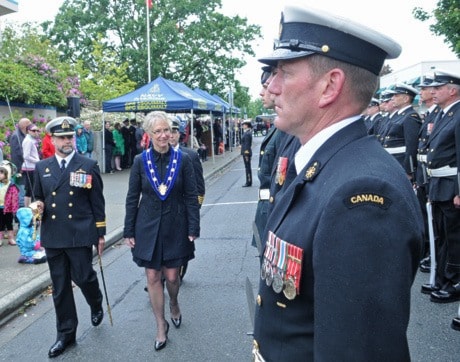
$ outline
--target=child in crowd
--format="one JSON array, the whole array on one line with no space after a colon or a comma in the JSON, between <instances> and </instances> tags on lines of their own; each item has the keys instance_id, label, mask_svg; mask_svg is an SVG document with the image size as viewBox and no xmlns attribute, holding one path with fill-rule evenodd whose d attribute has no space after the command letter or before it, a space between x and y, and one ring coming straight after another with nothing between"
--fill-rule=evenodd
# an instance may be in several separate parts
<instances>
[{"instance_id":1,"label":"child in crowd","mask_svg":"<svg viewBox=\"0 0 460 362\"><path fill-rule=\"evenodd\" d=\"M6 228L8 236L8 245L16 245L13 227L13 221L14 215L18 209L19 205L19 189L11 180L12 176L15 172L15 167L11 162L7 161L0 162L0 246L2 245L3 233Z\"/></svg>"},{"instance_id":2,"label":"child in crowd","mask_svg":"<svg viewBox=\"0 0 460 362\"><path fill-rule=\"evenodd\" d=\"M79 154L85 155L87 152L87 139L85 135L83 133L83 126L79 125L78 124L75 128L76 136L76 149Z\"/></svg>"}]
</instances>

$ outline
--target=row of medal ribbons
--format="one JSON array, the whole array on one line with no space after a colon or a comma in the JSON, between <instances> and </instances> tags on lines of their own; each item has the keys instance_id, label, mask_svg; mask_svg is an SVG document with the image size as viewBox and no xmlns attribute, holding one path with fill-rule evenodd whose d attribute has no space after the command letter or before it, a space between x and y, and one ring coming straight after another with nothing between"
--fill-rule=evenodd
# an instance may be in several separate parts
<instances>
[{"instance_id":1,"label":"row of medal ribbons","mask_svg":"<svg viewBox=\"0 0 460 362\"><path fill-rule=\"evenodd\" d=\"M273 232L269 231L268 237L261 267L261 277L266 283L269 288L271 286L275 293L279 293L283 292L287 299L293 300L299 293L303 255L303 249L279 238Z\"/></svg>"}]
</instances>

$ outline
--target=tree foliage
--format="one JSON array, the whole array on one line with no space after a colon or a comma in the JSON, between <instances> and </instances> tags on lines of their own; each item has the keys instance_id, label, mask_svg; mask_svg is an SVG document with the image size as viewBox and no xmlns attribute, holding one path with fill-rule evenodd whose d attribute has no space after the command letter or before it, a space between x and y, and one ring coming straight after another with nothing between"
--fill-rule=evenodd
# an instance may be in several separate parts
<instances>
[{"instance_id":1,"label":"tree foliage","mask_svg":"<svg viewBox=\"0 0 460 362\"><path fill-rule=\"evenodd\" d=\"M423 21L434 20L435 22L429 27L432 33L438 36L444 36L444 42L449 45L449 47L460 59L460 4L459 0L439 0L436 7L431 14L422 8L418 7L413 9L413 14L416 19Z\"/></svg>"},{"instance_id":2,"label":"tree foliage","mask_svg":"<svg viewBox=\"0 0 460 362\"><path fill-rule=\"evenodd\" d=\"M58 70L67 68L60 64L57 53L50 45L49 41L40 38L37 34L37 30L29 24L24 24L20 27L8 26L3 29L0 38L0 99L29 104L39 104L60 107L66 104L65 92L70 89L70 85L67 81L67 73Z\"/></svg>"},{"instance_id":3,"label":"tree foliage","mask_svg":"<svg viewBox=\"0 0 460 362\"><path fill-rule=\"evenodd\" d=\"M221 0L157 0L149 13L151 69L152 79L158 76L185 83L192 88L197 87L224 96L229 86L235 83L235 71L245 65L244 55L254 55L251 44L260 34L260 26L249 25L246 18L236 17L230 18L216 11L221 8ZM116 64L127 64L127 77L139 85L146 84L148 80L146 32L147 33L145 0L68 0L62 5L54 21L41 24L47 36L57 47L63 61L80 62L81 66L92 71L98 66L94 40L100 38L100 46L111 54Z\"/></svg>"},{"instance_id":4,"label":"tree foliage","mask_svg":"<svg viewBox=\"0 0 460 362\"><path fill-rule=\"evenodd\" d=\"M117 64L116 57L113 51L105 49L99 39L93 42L93 49L92 56L94 60L94 65L91 70L85 67L84 63L80 58L75 66L75 70L79 74L80 80L80 87L81 91L88 100L97 101L100 105L104 100L108 100L129 92L135 89L135 83L128 79L126 71L128 67L127 63Z\"/></svg>"}]
</instances>

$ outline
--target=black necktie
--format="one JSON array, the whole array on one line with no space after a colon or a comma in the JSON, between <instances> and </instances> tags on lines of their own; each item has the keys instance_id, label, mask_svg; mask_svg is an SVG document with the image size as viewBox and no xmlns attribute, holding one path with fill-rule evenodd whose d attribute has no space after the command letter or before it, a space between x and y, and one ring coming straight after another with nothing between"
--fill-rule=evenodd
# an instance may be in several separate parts
<instances>
[{"instance_id":1,"label":"black necktie","mask_svg":"<svg viewBox=\"0 0 460 362\"><path fill-rule=\"evenodd\" d=\"M61 172L65 172L64 171L66 167L66 161L67 160L63 159L61 161Z\"/></svg>"},{"instance_id":2,"label":"black necktie","mask_svg":"<svg viewBox=\"0 0 460 362\"><path fill-rule=\"evenodd\" d=\"M445 113L441 110L437 115L434 120L433 124L433 128L436 127L437 123L441 120L444 114Z\"/></svg>"}]
</instances>

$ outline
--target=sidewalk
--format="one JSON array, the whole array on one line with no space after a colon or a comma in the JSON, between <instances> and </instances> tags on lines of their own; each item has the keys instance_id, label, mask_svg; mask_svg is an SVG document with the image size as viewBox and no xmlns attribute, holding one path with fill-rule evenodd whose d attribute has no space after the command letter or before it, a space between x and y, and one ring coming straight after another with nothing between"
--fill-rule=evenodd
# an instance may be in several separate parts
<instances>
[{"instance_id":1,"label":"sidewalk","mask_svg":"<svg viewBox=\"0 0 460 362\"><path fill-rule=\"evenodd\" d=\"M16 263L20 255L18 246L9 246L6 239L0 249L0 272L2 276L0 280L0 326L7 322L19 308L23 307L51 284L47 263L36 265L22 264ZM102 174L104 185L104 192L106 204L107 233L106 238L106 248L110 247L122 238L125 198L128 189L129 169L111 174ZM214 157L208 157L207 161L202 163L205 181L217 174L236 159L240 157L239 148L233 148L233 150ZM254 142L255 150L260 142Z\"/></svg>"}]
</instances>

